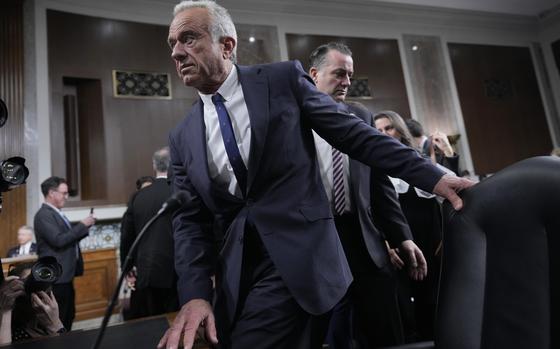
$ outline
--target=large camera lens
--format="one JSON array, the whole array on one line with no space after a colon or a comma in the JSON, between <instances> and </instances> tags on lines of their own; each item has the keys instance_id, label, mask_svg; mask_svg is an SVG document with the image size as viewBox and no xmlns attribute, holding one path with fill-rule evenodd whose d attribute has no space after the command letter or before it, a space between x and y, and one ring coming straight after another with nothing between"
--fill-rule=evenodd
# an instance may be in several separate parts
<instances>
[{"instance_id":1,"label":"large camera lens","mask_svg":"<svg viewBox=\"0 0 560 349\"><path fill-rule=\"evenodd\" d=\"M8 160L1 164L1 175L5 181L13 185L17 185L22 184L25 180L26 176L25 175L24 166Z\"/></svg>"},{"instance_id":2,"label":"large camera lens","mask_svg":"<svg viewBox=\"0 0 560 349\"><path fill-rule=\"evenodd\" d=\"M7 121L8 117L8 111L6 105L2 99L0 99L0 127L3 127Z\"/></svg>"},{"instance_id":3,"label":"large camera lens","mask_svg":"<svg viewBox=\"0 0 560 349\"><path fill-rule=\"evenodd\" d=\"M28 294L35 292L48 290L51 285L58 280L62 273L62 268L54 256L46 256L41 258L32 266L31 273L27 279L25 287Z\"/></svg>"},{"instance_id":4,"label":"large camera lens","mask_svg":"<svg viewBox=\"0 0 560 349\"><path fill-rule=\"evenodd\" d=\"M42 266L41 268L37 268L35 271L35 277L40 280L43 281L50 281L55 274L55 272L51 267L47 266Z\"/></svg>"}]
</instances>

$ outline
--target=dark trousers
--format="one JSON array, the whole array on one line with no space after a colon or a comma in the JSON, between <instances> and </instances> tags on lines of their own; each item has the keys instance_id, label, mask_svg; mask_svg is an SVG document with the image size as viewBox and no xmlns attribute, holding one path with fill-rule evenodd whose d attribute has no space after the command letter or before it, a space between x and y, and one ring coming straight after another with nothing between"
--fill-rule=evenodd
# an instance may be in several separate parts
<instances>
[{"instance_id":1,"label":"dark trousers","mask_svg":"<svg viewBox=\"0 0 560 349\"><path fill-rule=\"evenodd\" d=\"M339 303L334 309L329 328L328 342L331 349L358 348L373 348L400 344L404 342L403 333L397 296L397 289L396 276L387 258L387 264L380 268L372 261L363 239L358 217L351 215L346 215L335 218L335 223L354 278L353 282L344 300Z\"/></svg>"},{"instance_id":2,"label":"dark trousers","mask_svg":"<svg viewBox=\"0 0 560 349\"><path fill-rule=\"evenodd\" d=\"M129 310L127 311L126 320L134 319L151 316L174 312L179 310L177 287L167 288L146 287L146 288L137 289L131 293Z\"/></svg>"},{"instance_id":3,"label":"dark trousers","mask_svg":"<svg viewBox=\"0 0 560 349\"><path fill-rule=\"evenodd\" d=\"M239 300L234 320L232 326L220 326L219 334L220 348L237 349L276 349L283 348L298 349L321 348L327 325L327 318L323 316L314 316L304 311L297 303L289 291L271 260L257 232L253 229L247 227L243 241L243 258Z\"/></svg>"},{"instance_id":4,"label":"dark trousers","mask_svg":"<svg viewBox=\"0 0 560 349\"><path fill-rule=\"evenodd\" d=\"M75 293L74 289L73 282L68 283L54 284L52 288L55 298L58 304L59 310L59 317L66 330L69 331L71 330L73 321L75 316Z\"/></svg>"}]
</instances>

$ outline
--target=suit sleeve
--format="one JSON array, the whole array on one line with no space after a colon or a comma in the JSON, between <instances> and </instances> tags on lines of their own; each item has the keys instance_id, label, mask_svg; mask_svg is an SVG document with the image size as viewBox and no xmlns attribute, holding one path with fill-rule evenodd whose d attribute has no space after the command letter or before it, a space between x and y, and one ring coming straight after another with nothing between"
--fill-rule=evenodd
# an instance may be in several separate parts
<instances>
[{"instance_id":1,"label":"suit sleeve","mask_svg":"<svg viewBox=\"0 0 560 349\"><path fill-rule=\"evenodd\" d=\"M419 155L414 149L405 146L391 137L384 135L357 117L349 114L345 106L341 103L335 103L330 96L317 91L311 79L303 70L300 63L296 61L292 66L292 87L302 110L302 115L316 132L331 145L355 159L377 170L388 174L393 177L401 178L415 186L425 190L431 192L444 173Z\"/></svg>"},{"instance_id":2,"label":"suit sleeve","mask_svg":"<svg viewBox=\"0 0 560 349\"><path fill-rule=\"evenodd\" d=\"M213 217L189 179L185 166L183 147L178 146L181 142L171 134L169 142L170 146L171 164L173 171L173 191L184 191L187 196L186 203L173 214L173 224L175 255L175 267L178 277L177 287L181 306L192 299L204 299L211 302L212 298L212 285L211 276L214 275L216 256L215 240L212 230Z\"/></svg>"},{"instance_id":3,"label":"suit sleeve","mask_svg":"<svg viewBox=\"0 0 560 349\"><path fill-rule=\"evenodd\" d=\"M128 204L127 209L124 214L121 223L121 232L120 253L121 267L124 267L125 259L136 237L134 225L133 206L134 198L136 197L135 193L130 199ZM131 265L134 265L134 260ZM128 273L128 270L124 271Z\"/></svg>"},{"instance_id":4,"label":"suit sleeve","mask_svg":"<svg viewBox=\"0 0 560 349\"><path fill-rule=\"evenodd\" d=\"M34 227L36 231L51 247L61 249L78 242L88 235L89 229L84 224L80 223L75 224L70 230L70 232L66 229L61 229L61 227L58 223L55 217L55 212L42 211L40 215L37 215L34 221Z\"/></svg>"},{"instance_id":5,"label":"suit sleeve","mask_svg":"<svg viewBox=\"0 0 560 349\"><path fill-rule=\"evenodd\" d=\"M388 176L374 169L370 173L370 196L373 219L377 228L383 232L387 241L394 247L398 247L403 241L413 239L411 231L400 205L396 191ZM369 111L363 107L356 110L359 106L354 106L352 110L357 112L361 111L363 115L362 119L373 127L373 117Z\"/></svg>"}]
</instances>

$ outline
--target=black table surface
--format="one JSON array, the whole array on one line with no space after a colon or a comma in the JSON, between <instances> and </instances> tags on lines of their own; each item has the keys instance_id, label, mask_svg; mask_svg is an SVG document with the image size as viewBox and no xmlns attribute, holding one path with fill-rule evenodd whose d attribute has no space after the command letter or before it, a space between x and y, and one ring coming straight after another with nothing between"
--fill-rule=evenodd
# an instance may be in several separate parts
<instances>
[{"instance_id":1,"label":"black table surface","mask_svg":"<svg viewBox=\"0 0 560 349\"><path fill-rule=\"evenodd\" d=\"M126 322L108 327L105 333L100 349L155 349L157 344L168 327L169 327L166 316L159 317ZM87 349L92 347L98 333L98 329L90 330L77 330L58 336L43 338L9 345L1 348L28 349Z\"/></svg>"}]
</instances>

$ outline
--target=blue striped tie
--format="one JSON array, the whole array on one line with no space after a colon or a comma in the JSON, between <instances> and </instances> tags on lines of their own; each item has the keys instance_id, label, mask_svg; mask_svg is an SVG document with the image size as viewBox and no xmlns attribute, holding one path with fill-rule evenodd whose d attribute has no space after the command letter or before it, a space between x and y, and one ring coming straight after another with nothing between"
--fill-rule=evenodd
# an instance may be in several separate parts
<instances>
[{"instance_id":1,"label":"blue striped tie","mask_svg":"<svg viewBox=\"0 0 560 349\"><path fill-rule=\"evenodd\" d=\"M333 174L333 195L334 213L337 215L342 215L346 207L345 196L344 180L343 161L343 157L341 152L334 148L332 148L332 156L333 164L332 162Z\"/></svg>"},{"instance_id":2,"label":"blue striped tie","mask_svg":"<svg viewBox=\"0 0 560 349\"><path fill-rule=\"evenodd\" d=\"M242 159L239 151L228 112L223 102L223 98L220 94L216 94L211 97L213 103L215 106L218 117L221 132L226 152L243 196L245 196L246 191L247 173L247 169Z\"/></svg>"}]
</instances>

